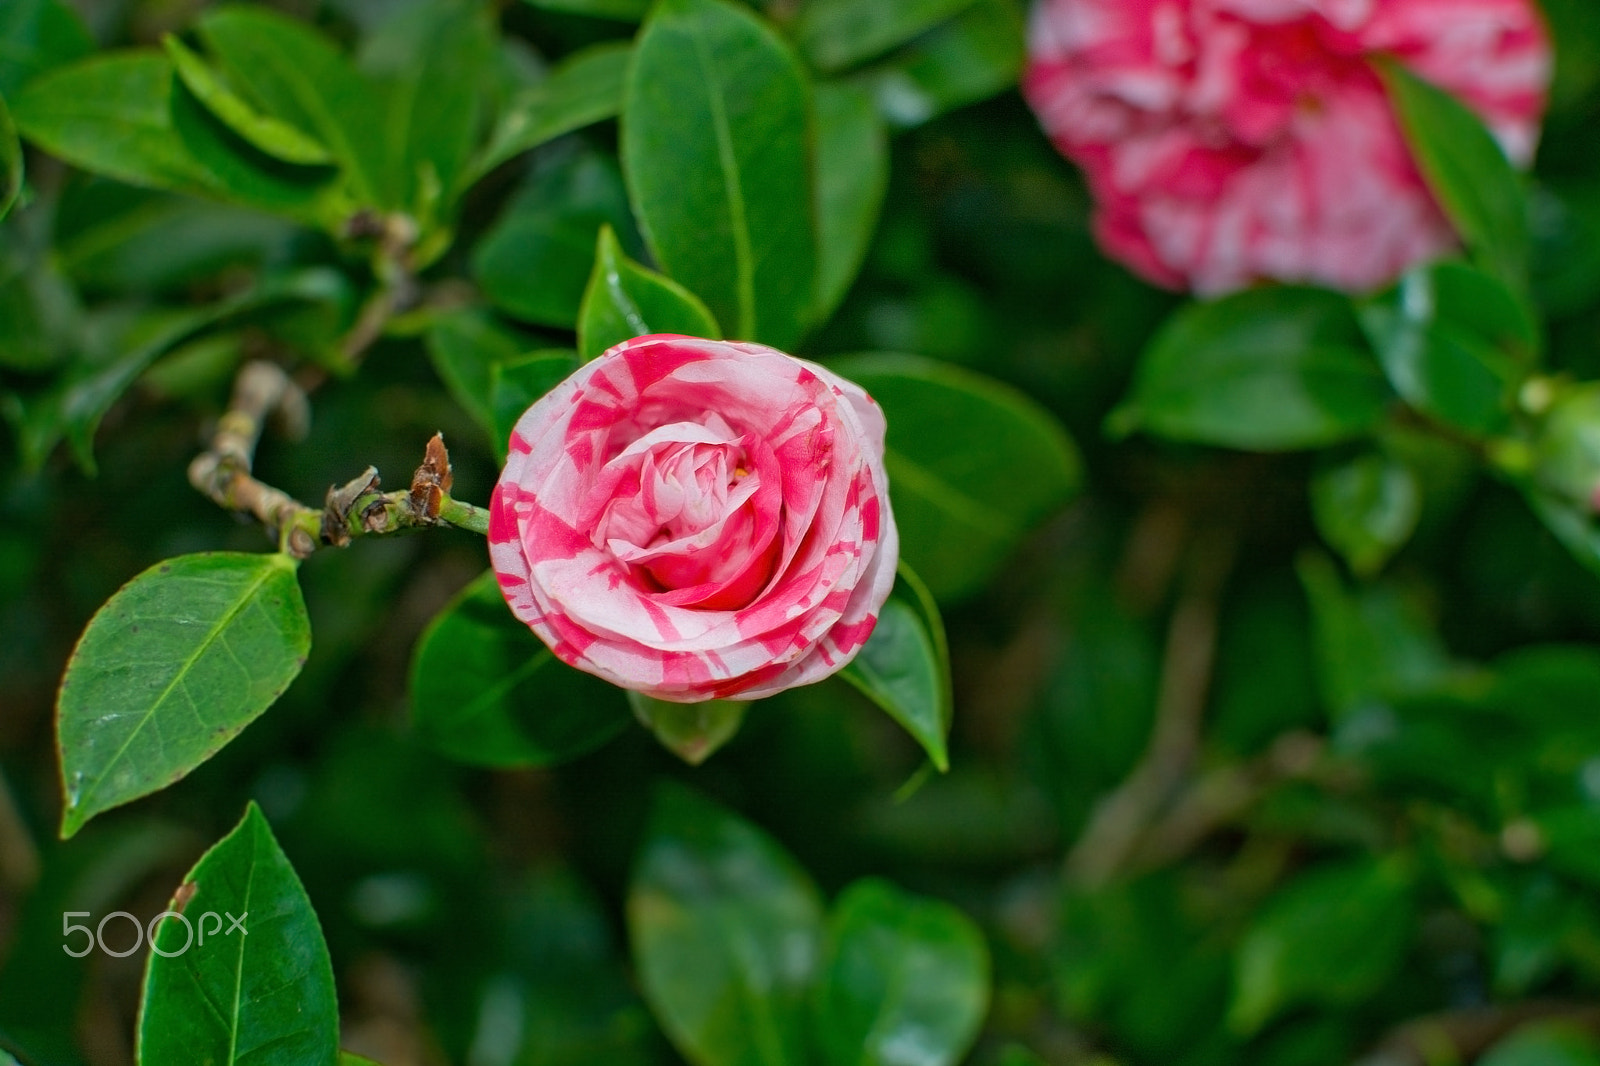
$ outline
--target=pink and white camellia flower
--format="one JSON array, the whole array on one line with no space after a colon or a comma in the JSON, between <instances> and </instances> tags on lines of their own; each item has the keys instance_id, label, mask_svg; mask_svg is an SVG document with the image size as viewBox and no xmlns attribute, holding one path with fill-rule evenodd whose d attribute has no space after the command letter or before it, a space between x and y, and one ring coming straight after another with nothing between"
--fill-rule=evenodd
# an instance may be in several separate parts
<instances>
[{"instance_id":1,"label":"pink and white camellia flower","mask_svg":"<svg viewBox=\"0 0 1600 1066\"><path fill-rule=\"evenodd\" d=\"M1411 265L1454 249L1457 238L1421 178L1370 58L1387 55L1461 98L1487 122L1512 160L1523 165L1532 157L1552 66L1547 33L1532 0L1039 0L1033 11L1024 92L1056 147L1083 168L1097 202L1095 232L1105 251L1153 282L1215 295L1267 279L1309 282L1355 291L1379 286Z\"/></svg>"},{"instance_id":2,"label":"pink and white camellia flower","mask_svg":"<svg viewBox=\"0 0 1600 1066\"><path fill-rule=\"evenodd\" d=\"M754 699L822 679L848 663L865 643L894 581L898 547L883 463L885 419L864 390L824 368L757 344L653 334L621 343L578 370L523 414L510 437L510 455L490 501L489 555L510 608L564 661L623 687L676 703L731 697Z\"/></svg>"}]
</instances>

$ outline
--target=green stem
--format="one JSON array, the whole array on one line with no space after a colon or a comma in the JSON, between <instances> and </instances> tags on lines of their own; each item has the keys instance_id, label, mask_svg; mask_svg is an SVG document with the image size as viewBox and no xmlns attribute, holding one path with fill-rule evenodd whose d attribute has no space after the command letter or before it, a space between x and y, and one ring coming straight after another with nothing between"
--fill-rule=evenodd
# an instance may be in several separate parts
<instances>
[{"instance_id":1,"label":"green stem","mask_svg":"<svg viewBox=\"0 0 1600 1066\"><path fill-rule=\"evenodd\" d=\"M303 407L305 399L280 368L270 363L254 362L242 368L231 409L222 417L209 449L190 463L189 478L194 487L224 508L251 516L278 535L280 550L300 560L322 545L345 547L356 536L383 535L432 526L451 526L486 535L489 517L486 510L454 499L448 493L452 479L449 457L439 434L428 442L423 462L414 473L408 489L380 492L378 471L371 467L344 486L329 489L323 508L313 508L252 476L253 453L267 416L273 409Z\"/></svg>"},{"instance_id":2,"label":"green stem","mask_svg":"<svg viewBox=\"0 0 1600 1066\"><path fill-rule=\"evenodd\" d=\"M489 514L488 509L459 501L446 495L441 505L439 515L440 520L455 527L482 535L487 535L489 527Z\"/></svg>"}]
</instances>

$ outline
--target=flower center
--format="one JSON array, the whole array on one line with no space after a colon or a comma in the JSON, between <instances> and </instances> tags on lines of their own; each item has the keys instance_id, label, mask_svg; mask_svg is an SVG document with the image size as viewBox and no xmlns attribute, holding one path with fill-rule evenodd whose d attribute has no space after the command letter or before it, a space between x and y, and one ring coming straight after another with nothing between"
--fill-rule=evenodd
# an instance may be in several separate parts
<instances>
[{"instance_id":1,"label":"flower center","mask_svg":"<svg viewBox=\"0 0 1600 1066\"><path fill-rule=\"evenodd\" d=\"M687 604L716 607L747 599L766 581L767 571L751 562L762 562L761 533L777 524L763 515L762 501L770 503L773 494L762 494L763 481L751 435L738 433L714 413L700 422L687 421L661 426L639 438L606 464L606 475L616 479L616 492L597 522L593 542L663 593L682 593Z\"/></svg>"}]
</instances>

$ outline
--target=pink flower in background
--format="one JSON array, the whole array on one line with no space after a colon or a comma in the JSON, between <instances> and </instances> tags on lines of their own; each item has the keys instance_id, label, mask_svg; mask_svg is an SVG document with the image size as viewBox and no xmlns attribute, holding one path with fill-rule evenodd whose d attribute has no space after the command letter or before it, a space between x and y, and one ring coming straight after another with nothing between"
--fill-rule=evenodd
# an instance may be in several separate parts
<instances>
[{"instance_id":1,"label":"pink flower in background","mask_svg":"<svg viewBox=\"0 0 1600 1066\"><path fill-rule=\"evenodd\" d=\"M1408 266L1455 248L1455 235L1422 181L1369 57L1388 54L1465 101L1485 119L1513 161L1525 165L1532 157L1552 63L1545 28L1531 0L1039 0L1033 11L1024 92L1056 146L1084 169L1098 204L1094 230L1105 251L1154 282L1215 295L1269 278L1357 290L1380 286Z\"/></svg>"},{"instance_id":2,"label":"pink flower in background","mask_svg":"<svg viewBox=\"0 0 1600 1066\"><path fill-rule=\"evenodd\" d=\"M511 610L568 663L624 687L677 703L727 697L756 698L827 677L851 660L870 634L894 580L898 547L883 464L885 421L879 408L859 387L826 369L760 345L655 334L624 342L584 366L522 415L510 439L510 456L491 499L489 541L492 562Z\"/></svg>"}]
</instances>

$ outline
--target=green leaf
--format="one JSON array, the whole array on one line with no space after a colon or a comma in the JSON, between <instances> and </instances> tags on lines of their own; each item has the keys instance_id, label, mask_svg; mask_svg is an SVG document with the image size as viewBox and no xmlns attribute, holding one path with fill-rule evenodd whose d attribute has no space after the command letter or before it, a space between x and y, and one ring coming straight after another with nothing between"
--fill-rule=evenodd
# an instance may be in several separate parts
<instances>
[{"instance_id":1,"label":"green leaf","mask_svg":"<svg viewBox=\"0 0 1600 1066\"><path fill-rule=\"evenodd\" d=\"M1395 552L1409 540L1420 518L1422 497L1416 474L1407 465L1380 452L1366 452L1346 461L1324 468L1313 478L1310 486L1312 511L1319 533L1345 560L1355 574L1362 577L1374 576Z\"/></svg>"},{"instance_id":2,"label":"green leaf","mask_svg":"<svg viewBox=\"0 0 1600 1066\"><path fill-rule=\"evenodd\" d=\"M338 1061L338 1066L382 1066L375 1060L341 1050Z\"/></svg>"},{"instance_id":3,"label":"green leaf","mask_svg":"<svg viewBox=\"0 0 1600 1066\"><path fill-rule=\"evenodd\" d=\"M228 129L175 79L171 87L170 110L173 130L192 159L205 171L214 188L213 198L284 215L334 230L343 222L333 193L335 172L328 168L306 168L286 165L259 151Z\"/></svg>"},{"instance_id":4,"label":"green leaf","mask_svg":"<svg viewBox=\"0 0 1600 1066\"><path fill-rule=\"evenodd\" d=\"M225 141L210 117L187 92L175 89L171 62L160 53L104 53L68 67L58 68L32 81L14 103L14 118L23 136L76 166L126 182L233 202L310 219L316 215L321 186L317 180L303 181L262 168Z\"/></svg>"},{"instance_id":5,"label":"green leaf","mask_svg":"<svg viewBox=\"0 0 1600 1066\"><path fill-rule=\"evenodd\" d=\"M59 0L8 0L0 6L0 95L11 97L33 78L47 70L79 59L93 51L94 41L73 9Z\"/></svg>"},{"instance_id":6,"label":"green leaf","mask_svg":"<svg viewBox=\"0 0 1600 1066\"><path fill-rule=\"evenodd\" d=\"M455 759L480 765L504 767L553 765L596 748L617 734L629 721L629 709L619 689L563 663L507 608L492 571L469 584L432 622L417 644L411 667L410 684L413 727L425 742Z\"/></svg>"},{"instance_id":7,"label":"green leaf","mask_svg":"<svg viewBox=\"0 0 1600 1066\"><path fill-rule=\"evenodd\" d=\"M575 326L591 271L598 234L602 227L627 228L629 208L620 176L611 161L596 153L582 153L537 171L473 252L473 275L487 297L499 308L517 319L568 330Z\"/></svg>"},{"instance_id":8,"label":"green leaf","mask_svg":"<svg viewBox=\"0 0 1600 1066\"><path fill-rule=\"evenodd\" d=\"M236 134L264 153L289 163L312 165L330 163L332 158L325 146L306 134L275 118L260 113L233 92L218 73L176 37L169 34L163 40L164 47L185 87L214 115Z\"/></svg>"},{"instance_id":9,"label":"green leaf","mask_svg":"<svg viewBox=\"0 0 1600 1066\"><path fill-rule=\"evenodd\" d=\"M36 78L13 102L14 119L23 136L74 165L127 182L204 196L217 194L216 180L188 152L173 128L171 108L172 69L168 59L155 53L105 53Z\"/></svg>"},{"instance_id":10,"label":"green leaf","mask_svg":"<svg viewBox=\"0 0 1600 1066\"><path fill-rule=\"evenodd\" d=\"M721 333L712 315L695 295L672 280L647 269L627 258L608 224L600 230L593 268L581 305L578 318L579 356L584 361L592 360L611 347L626 340L647 334L672 333L721 340Z\"/></svg>"},{"instance_id":11,"label":"green leaf","mask_svg":"<svg viewBox=\"0 0 1600 1066\"><path fill-rule=\"evenodd\" d=\"M7 215L21 191L24 173L24 164L15 126L5 102L4 97L0 94L0 220Z\"/></svg>"},{"instance_id":12,"label":"green leaf","mask_svg":"<svg viewBox=\"0 0 1600 1066\"><path fill-rule=\"evenodd\" d=\"M1575 1024L1550 1021L1523 1025L1510 1035L1497 1042L1477 1060L1478 1066L1600 1066L1600 1045L1593 1036Z\"/></svg>"},{"instance_id":13,"label":"green leaf","mask_svg":"<svg viewBox=\"0 0 1600 1066\"><path fill-rule=\"evenodd\" d=\"M493 417L497 453L503 462L508 449L510 435L517 421L525 411L578 368L579 362L575 352L565 349L545 349L509 360L492 364L490 368L490 405Z\"/></svg>"},{"instance_id":14,"label":"green leaf","mask_svg":"<svg viewBox=\"0 0 1600 1066\"><path fill-rule=\"evenodd\" d=\"M1366 858L1323 866L1299 875L1266 904L1235 951L1234 993L1228 1016L1229 1027L1242 1034L1254 1033L1286 1007L1307 1003L1343 1005L1369 1000L1394 973L1413 934L1414 907L1410 875L1396 859L1381 861Z\"/></svg>"},{"instance_id":15,"label":"green leaf","mask_svg":"<svg viewBox=\"0 0 1600 1066\"><path fill-rule=\"evenodd\" d=\"M817 303L814 316L818 323L825 321L842 301L861 266L875 230L888 185L889 163L887 130L871 98L862 88L842 83L822 83L815 92L818 244Z\"/></svg>"},{"instance_id":16,"label":"green leaf","mask_svg":"<svg viewBox=\"0 0 1600 1066\"><path fill-rule=\"evenodd\" d=\"M545 80L518 93L501 112L470 178L474 181L515 156L564 134L616 116L620 110L625 77L632 57L631 42L607 42L578 51L556 66Z\"/></svg>"},{"instance_id":17,"label":"green leaf","mask_svg":"<svg viewBox=\"0 0 1600 1066\"><path fill-rule=\"evenodd\" d=\"M983 587L1032 527L1074 495L1081 481L1078 453L1054 417L1021 392L975 373L943 363L906 355L874 354L830 360L832 369L863 386L882 407L888 423L886 461L892 506L901 537L901 554L942 603L959 599Z\"/></svg>"},{"instance_id":18,"label":"green leaf","mask_svg":"<svg viewBox=\"0 0 1600 1066\"><path fill-rule=\"evenodd\" d=\"M303 22L258 6L234 4L206 10L196 24L197 33L238 94L260 112L276 119L325 147L341 166L353 196L363 204L384 208L399 207L409 176L393 165L383 93L357 70L333 43Z\"/></svg>"},{"instance_id":19,"label":"green leaf","mask_svg":"<svg viewBox=\"0 0 1600 1066\"><path fill-rule=\"evenodd\" d=\"M1581 565L1600 576L1600 529L1590 508L1565 497L1533 487L1524 491L1530 507L1540 520Z\"/></svg>"},{"instance_id":20,"label":"green leaf","mask_svg":"<svg viewBox=\"0 0 1600 1066\"><path fill-rule=\"evenodd\" d=\"M522 340L482 310L468 309L440 316L429 326L426 343L431 362L452 396L491 437L499 438L498 427L492 405L493 365L515 361L526 350Z\"/></svg>"},{"instance_id":21,"label":"green leaf","mask_svg":"<svg viewBox=\"0 0 1600 1066\"><path fill-rule=\"evenodd\" d=\"M148 961L138 1025L138 1060L143 1063L249 1063L253 1066L333 1066L338 1060L339 1021L333 972L322 932L306 891L253 801L238 826L204 855L187 876L168 909L183 917L162 919Z\"/></svg>"},{"instance_id":22,"label":"green leaf","mask_svg":"<svg viewBox=\"0 0 1600 1066\"><path fill-rule=\"evenodd\" d=\"M909 41L971 6L974 0L904 0L891 4L868 0L806 0L795 19L794 32L800 50L818 70L835 73Z\"/></svg>"},{"instance_id":23,"label":"green leaf","mask_svg":"<svg viewBox=\"0 0 1600 1066\"><path fill-rule=\"evenodd\" d=\"M339 307L349 295L344 277L331 269L314 268L264 281L256 287L208 307L179 311L151 312L135 320L134 327L120 334L111 358L103 361L79 361L39 398L25 405L19 434L27 464L37 468L65 436L81 467L94 473L93 439L106 412L156 359L200 331L238 316L288 302L321 303Z\"/></svg>"},{"instance_id":24,"label":"green leaf","mask_svg":"<svg viewBox=\"0 0 1600 1066\"><path fill-rule=\"evenodd\" d=\"M893 126L914 127L950 110L980 101L1016 85L1025 60L1024 27L1019 6L1011 0L978 0L953 19L937 27L858 77L872 93L885 117Z\"/></svg>"},{"instance_id":25,"label":"green leaf","mask_svg":"<svg viewBox=\"0 0 1600 1066\"><path fill-rule=\"evenodd\" d=\"M258 274L267 263L287 260L300 233L290 221L246 209L99 181L74 190L73 198L63 197L62 214L81 206L70 227L58 224L55 250L64 271L78 287L96 295L138 293L186 295L223 272Z\"/></svg>"},{"instance_id":26,"label":"green leaf","mask_svg":"<svg viewBox=\"0 0 1600 1066\"><path fill-rule=\"evenodd\" d=\"M1592 889L1600 885L1600 814L1591 804L1564 806L1540 812L1532 821L1543 849L1543 861L1551 868Z\"/></svg>"},{"instance_id":27,"label":"green leaf","mask_svg":"<svg viewBox=\"0 0 1600 1066\"><path fill-rule=\"evenodd\" d=\"M675 784L659 788L646 837L629 887L626 911L632 951L644 996L673 1045L695 1066L806 1066L806 997L818 965L823 923L821 902L808 876L776 842L747 822Z\"/></svg>"},{"instance_id":28,"label":"green leaf","mask_svg":"<svg viewBox=\"0 0 1600 1066\"><path fill-rule=\"evenodd\" d=\"M809 127L808 86L796 57L759 17L724 0L661 0L644 26L626 84L621 124L622 158L634 209L655 259L666 272L701 297L731 336L788 349L799 340L814 303L815 243L809 136L795 136Z\"/></svg>"},{"instance_id":29,"label":"green leaf","mask_svg":"<svg viewBox=\"0 0 1600 1066\"><path fill-rule=\"evenodd\" d=\"M978 1035L989 999L989 956L982 934L973 921L948 903L908 894L885 881L870 879L855 882L841 894L830 917L826 957L816 997L815 1030L828 1066L898 1066L913 1061L920 1066L948 1066L962 1060Z\"/></svg>"},{"instance_id":30,"label":"green leaf","mask_svg":"<svg viewBox=\"0 0 1600 1066\"><path fill-rule=\"evenodd\" d=\"M1119 436L1139 428L1163 437L1250 450L1271 451L1321 446L1366 433L1381 420L1391 397L1376 364L1364 350L1351 307L1342 297L1322 290L1292 287L1263 287L1184 307L1169 319L1140 357L1131 394L1108 420L1108 429Z\"/></svg>"},{"instance_id":31,"label":"green leaf","mask_svg":"<svg viewBox=\"0 0 1600 1066\"><path fill-rule=\"evenodd\" d=\"M277 699L299 672L310 649L309 621L297 582L293 560L278 554L204 553L176 557L146 570L118 591L92 618L68 663L56 710L65 802L60 833L69 838L94 815L170 785L215 754Z\"/></svg>"},{"instance_id":32,"label":"green leaf","mask_svg":"<svg viewBox=\"0 0 1600 1066\"><path fill-rule=\"evenodd\" d=\"M1418 268L1407 273L1394 288L1359 305L1360 321L1394 390L1415 408L1478 436L1501 432L1508 428L1518 386L1534 367L1538 345L1537 327L1520 299L1495 278L1463 264L1446 262Z\"/></svg>"},{"instance_id":33,"label":"green leaf","mask_svg":"<svg viewBox=\"0 0 1600 1066\"><path fill-rule=\"evenodd\" d=\"M1451 675L1453 667L1435 629L1416 603L1394 586L1373 584L1347 590L1332 563L1323 555L1307 551L1296 563L1311 608L1318 681L1326 711L1337 721L1374 704L1427 690Z\"/></svg>"},{"instance_id":34,"label":"green leaf","mask_svg":"<svg viewBox=\"0 0 1600 1066\"><path fill-rule=\"evenodd\" d=\"M636 22L642 19L649 9L651 0L523 0L531 6L540 9L623 21Z\"/></svg>"},{"instance_id":35,"label":"green leaf","mask_svg":"<svg viewBox=\"0 0 1600 1066\"><path fill-rule=\"evenodd\" d=\"M1423 177L1476 261L1486 270L1519 292L1526 287L1529 250L1528 204L1521 180L1499 145L1476 114L1448 92L1420 78L1395 59L1379 59L1376 64Z\"/></svg>"},{"instance_id":36,"label":"green leaf","mask_svg":"<svg viewBox=\"0 0 1600 1066\"><path fill-rule=\"evenodd\" d=\"M380 23L377 32L365 39L359 61L363 73L375 79L382 94L388 128L386 170L395 174L402 202L425 223L447 212L465 174L486 122L491 84L487 73L494 68L498 38L489 7L474 0L435 0L405 7Z\"/></svg>"},{"instance_id":37,"label":"green leaf","mask_svg":"<svg viewBox=\"0 0 1600 1066\"><path fill-rule=\"evenodd\" d=\"M839 674L898 722L924 748L935 767L942 772L948 769L947 738L953 716L949 656L943 624L933 597L921 579L902 561L890 596L881 609L873 632L858 654Z\"/></svg>"},{"instance_id":38,"label":"green leaf","mask_svg":"<svg viewBox=\"0 0 1600 1066\"><path fill-rule=\"evenodd\" d=\"M733 738L741 726L751 701L727 700L709 700L692 703L680 703L661 700L630 690L627 696L636 719L654 734L664 747L691 765L699 765Z\"/></svg>"}]
</instances>

